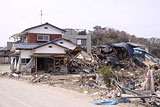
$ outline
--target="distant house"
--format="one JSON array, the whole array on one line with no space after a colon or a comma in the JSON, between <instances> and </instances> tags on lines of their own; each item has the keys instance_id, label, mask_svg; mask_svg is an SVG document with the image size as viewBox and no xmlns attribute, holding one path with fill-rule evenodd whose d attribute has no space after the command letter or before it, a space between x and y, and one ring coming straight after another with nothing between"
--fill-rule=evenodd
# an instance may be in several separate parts
<instances>
[{"instance_id":1,"label":"distant house","mask_svg":"<svg viewBox=\"0 0 160 107\"><path fill-rule=\"evenodd\" d=\"M91 52L91 35L88 35L85 30L73 29L65 29L65 31L66 31L62 37L71 41L74 43L76 43L76 44L81 46L83 48L89 53Z\"/></svg>"},{"instance_id":2,"label":"distant house","mask_svg":"<svg viewBox=\"0 0 160 107\"><path fill-rule=\"evenodd\" d=\"M9 49L6 47L4 47L0 49L0 62L1 64L8 63L9 63Z\"/></svg>"},{"instance_id":3,"label":"distant house","mask_svg":"<svg viewBox=\"0 0 160 107\"><path fill-rule=\"evenodd\" d=\"M77 48L79 46L75 44L68 40L61 38L65 31L65 30L59 28L47 23L41 25L30 28L29 28L18 34L16 34L12 36L11 37L15 39L17 43L12 45L11 51L15 53L11 54L11 69L14 73L14 71L21 72L31 71L31 69L36 72L41 71L60 72L62 67L65 67L66 51L69 50L73 50Z\"/></svg>"},{"instance_id":4,"label":"distant house","mask_svg":"<svg viewBox=\"0 0 160 107\"><path fill-rule=\"evenodd\" d=\"M14 42L7 42L7 46L5 47L1 47L0 50L0 63L3 64L9 64L10 62L10 56L9 58L10 50L13 43L14 45Z\"/></svg>"}]
</instances>

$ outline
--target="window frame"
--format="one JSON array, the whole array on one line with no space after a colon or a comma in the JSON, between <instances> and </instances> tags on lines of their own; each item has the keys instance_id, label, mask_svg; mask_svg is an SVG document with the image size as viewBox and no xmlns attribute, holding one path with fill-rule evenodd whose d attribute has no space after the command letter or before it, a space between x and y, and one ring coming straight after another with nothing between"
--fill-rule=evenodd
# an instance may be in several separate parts
<instances>
[{"instance_id":1,"label":"window frame","mask_svg":"<svg viewBox=\"0 0 160 107\"><path fill-rule=\"evenodd\" d=\"M37 34L37 41L49 41L50 40L50 35L45 35L45 34ZM38 37L40 37L41 35L42 39L40 39ZM48 39L45 38L46 36ZM45 39L44 39L45 38Z\"/></svg>"},{"instance_id":2,"label":"window frame","mask_svg":"<svg viewBox=\"0 0 160 107\"><path fill-rule=\"evenodd\" d=\"M87 44L87 40L85 39L79 39L81 38L77 39L76 43L77 41L77 45L86 46ZM81 42L84 40L86 42Z\"/></svg>"},{"instance_id":3,"label":"window frame","mask_svg":"<svg viewBox=\"0 0 160 107\"><path fill-rule=\"evenodd\" d=\"M81 40L81 46L86 46L87 42L86 42L86 39L82 39ZM82 42L84 40L85 40L85 42Z\"/></svg>"},{"instance_id":4,"label":"window frame","mask_svg":"<svg viewBox=\"0 0 160 107\"><path fill-rule=\"evenodd\" d=\"M29 58L21 58L21 64L28 64L31 59Z\"/></svg>"}]
</instances>

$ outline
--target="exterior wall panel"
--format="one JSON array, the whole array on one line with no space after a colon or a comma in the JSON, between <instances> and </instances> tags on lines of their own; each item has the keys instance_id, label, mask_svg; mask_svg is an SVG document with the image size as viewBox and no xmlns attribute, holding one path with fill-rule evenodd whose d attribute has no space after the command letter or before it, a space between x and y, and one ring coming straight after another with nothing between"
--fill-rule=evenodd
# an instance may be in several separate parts
<instances>
[{"instance_id":1,"label":"exterior wall panel","mask_svg":"<svg viewBox=\"0 0 160 107\"><path fill-rule=\"evenodd\" d=\"M44 43L48 41L37 41L37 34L32 33L28 33L28 43ZM50 41L53 40L58 39L56 38L61 38L63 36L60 34L50 34Z\"/></svg>"},{"instance_id":2,"label":"exterior wall panel","mask_svg":"<svg viewBox=\"0 0 160 107\"><path fill-rule=\"evenodd\" d=\"M36 49L35 48L35 52L33 53L38 54L36 53L41 54L66 54L65 49L61 47L57 46L53 44L50 44L43 46Z\"/></svg>"},{"instance_id":3,"label":"exterior wall panel","mask_svg":"<svg viewBox=\"0 0 160 107\"><path fill-rule=\"evenodd\" d=\"M64 32L60 30L49 25L45 25L35 28L29 30L28 32L30 33L43 34L61 34ZM47 28L47 29L46 30L46 28Z\"/></svg>"},{"instance_id":4,"label":"exterior wall panel","mask_svg":"<svg viewBox=\"0 0 160 107\"><path fill-rule=\"evenodd\" d=\"M50 40L54 40L58 38L62 38L62 35L60 34L51 34L50 36Z\"/></svg>"},{"instance_id":5,"label":"exterior wall panel","mask_svg":"<svg viewBox=\"0 0 160 107\"><path fill-rule=\"evenodd\" d=\"M64 46L62 47L67 47L69 49L74 50L76 47L76 45L67 41L63 40L60 40L55 42L56 43L59 45Z\"/></svg>"},{"instance_id":6,"label":"exterior wall panel","mask_svg":"<svg viewBox=\"0 0 160 107\"><path fill-rule=\"evenodd\" d=\"M28 43L37 43L37 34L34 34L28 33Z\"/></svg>"},{"instance_id":7,"label":"exterior wall panel","mask_svg":"<svg viewBox=\"0 0 160 107\"><path fill-rule=\"evenodd\" d=\"M21 58L32 58L29 56L33 55L34 51L32 50L22 50L21 53Z\"/></svg>"}]
</instances>

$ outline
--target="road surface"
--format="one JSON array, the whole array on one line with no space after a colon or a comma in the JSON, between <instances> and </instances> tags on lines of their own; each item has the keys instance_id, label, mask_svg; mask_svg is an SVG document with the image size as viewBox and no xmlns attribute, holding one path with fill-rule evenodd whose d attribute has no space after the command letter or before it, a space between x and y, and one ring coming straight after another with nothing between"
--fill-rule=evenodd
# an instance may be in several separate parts
<instances>
[{"instance_id":1,"label":"road surface","mask_svg":"<svg viewBox=\"0 0 160 107\"><path fill-rule=\"evenodd\" d=\"M93 107L94 105L88 102L92 100L91 99L87 97L87 96L77 92L72 91L59 88L56 87L42 86L29 83L15 80L11 79L4 78L0 78L0 107Z\"/></svg>"}]
</instances>

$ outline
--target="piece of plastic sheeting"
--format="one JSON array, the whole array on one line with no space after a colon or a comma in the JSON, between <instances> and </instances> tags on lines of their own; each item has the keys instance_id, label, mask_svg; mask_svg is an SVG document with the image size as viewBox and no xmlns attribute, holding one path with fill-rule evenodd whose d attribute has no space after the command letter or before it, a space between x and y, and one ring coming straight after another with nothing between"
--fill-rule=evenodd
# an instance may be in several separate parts
<instances>
[{"instance_id":1,"label":"piece of plastic sheeting","mask_svg":"<svg viewBox=\"0 0 160 107\"><path fill-rule=\"evenodd\" d=\"M116 100L120 103L130 103L132 101L130 99L126 98L119 98Z\"/></svg>"},{"instance_id":2,"label":"piece of plastic sheeting","mask_svg":"<svg viewBox=\"0 0 160 107\"><path fill-rule=\"evenodd\" d=\"M31 59L28 64L24 67L23 66L23 70L21 71L25 72L30 68L34 67L35 65L35 58L31 58Z\"/></svg>"},{"instance_id":3,"label":"piece of plastic sheeting","mask_svg":"<svg viewBox=\"0 0 160 107\"><path fill-rule=\"evenodd\" d=\"M114 100L109 100L111 101L93 101L90 103L97 105L114 105L118 104L118 102Z\"/></svg>"}]
</instances>

